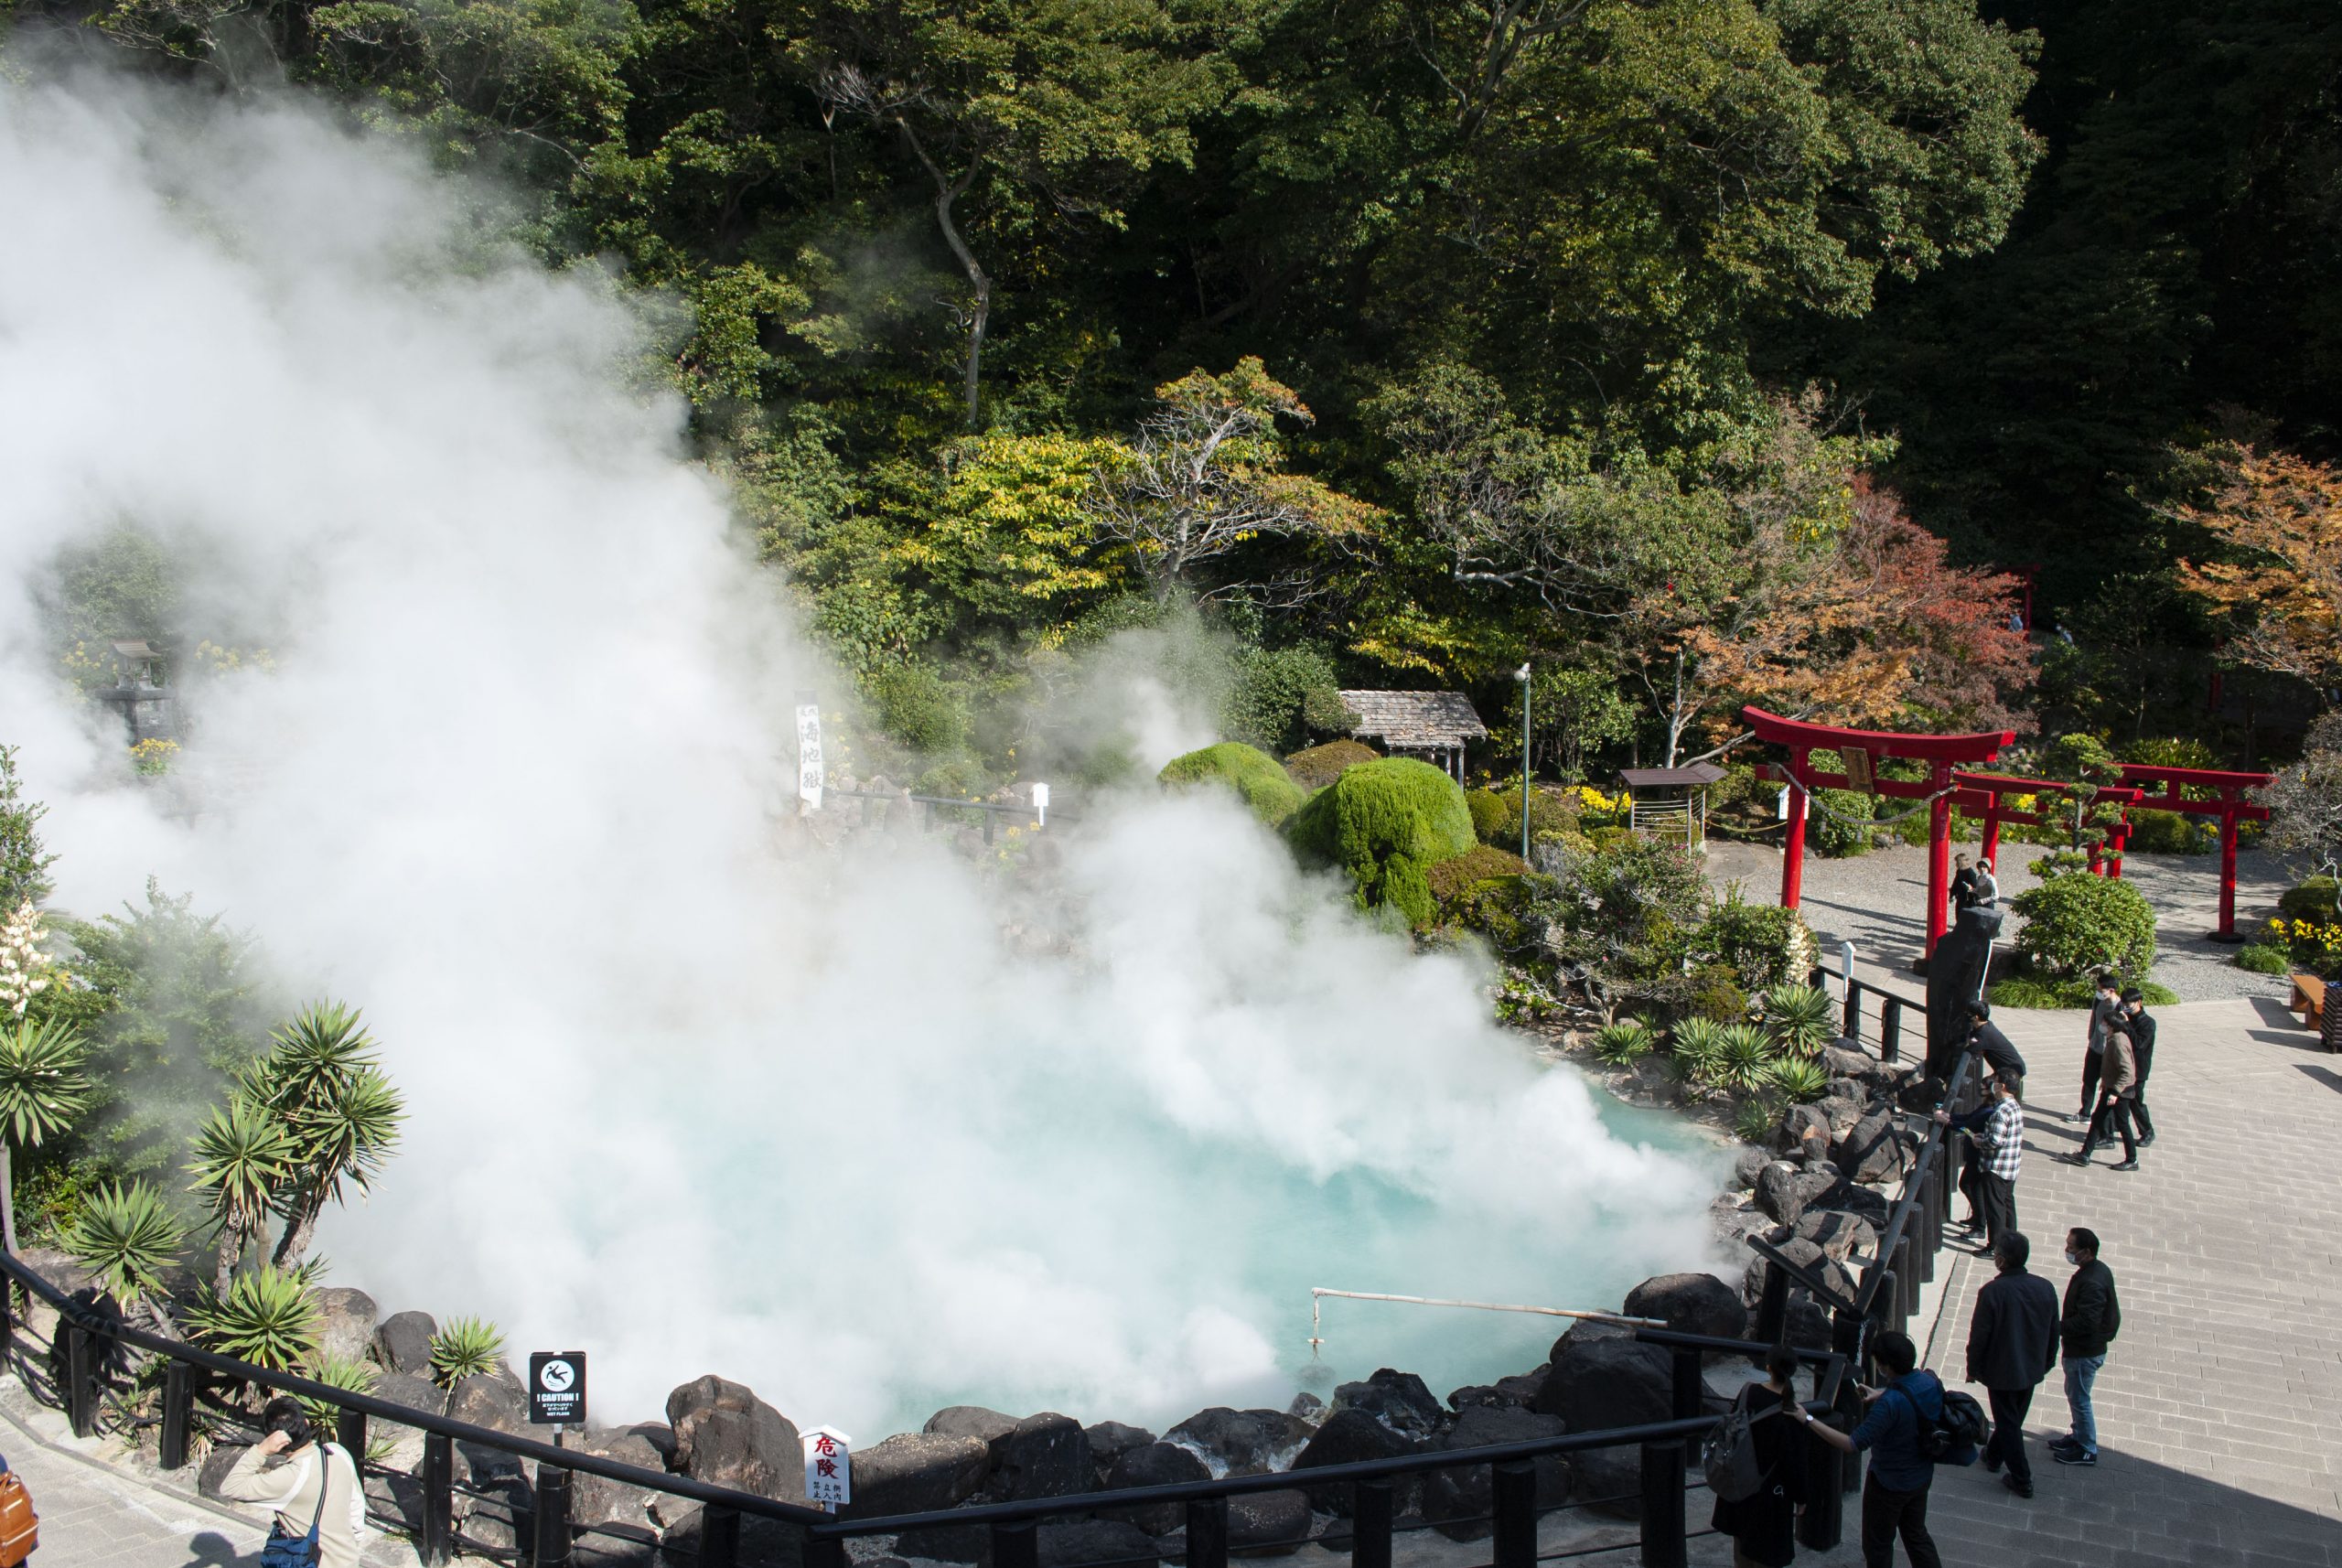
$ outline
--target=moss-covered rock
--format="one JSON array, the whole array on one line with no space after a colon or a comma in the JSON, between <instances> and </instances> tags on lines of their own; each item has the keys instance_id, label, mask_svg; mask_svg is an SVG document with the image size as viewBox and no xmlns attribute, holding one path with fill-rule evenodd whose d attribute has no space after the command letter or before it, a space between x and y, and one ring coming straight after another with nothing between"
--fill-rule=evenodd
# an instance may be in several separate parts
<instances>
[{"instance_id":1,"label":"moss-covered rock","mask_svg":"<svg viewBox=\"0 0 2342 1568\"><path fill-rule=\"evenodd\" d=\"M1431 925L1437 914L1427 874L1431 866L1472 850L1477 842L1462 788L1437 768L1408 758L1384 758L1348 768L1294 813L1284 829L1298 857L1307 864L1340 867L1350 876L1362 907L1390 906L1400 910L1418 929Z\"/></svg>"},{"instance_id":2,"label":"moss-covered rock","mask_svg":"<svg viewBox=\"0 0 2342 1568\"><path fill-rule=\"evenodd\" d=\"M1378 760L1380 756L1370 746L1354 740L1339 739L1297 751L1284 759L1284 770L1304 791L1315 790L1329 785L1348 768Z\"/></svg>"},{"instance_id":3,"label":"moss-covered rock","mask_svg":"<svg viewBox=\"0 0 2342 1568\"><path fill-rule=\"evenodd\" d=\"M1234 790L1261 822L1274 828L1285 822L1303 804L1304 793L1274 758L1256 747L1238 742L1223 742L1175 758L1158 773L1159 782L1173 789L1218 784Z\"/></svg>"}]
</instances>

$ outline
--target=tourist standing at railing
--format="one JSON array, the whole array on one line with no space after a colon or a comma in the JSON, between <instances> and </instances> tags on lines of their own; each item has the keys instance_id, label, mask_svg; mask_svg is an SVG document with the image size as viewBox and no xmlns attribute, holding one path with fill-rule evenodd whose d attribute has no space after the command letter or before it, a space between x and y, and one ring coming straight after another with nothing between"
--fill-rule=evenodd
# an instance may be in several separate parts
<instances>
[{"instance_id":1,"label":"tourist standing at railing","mask_svg":"<svg viewBox=\"0 0 2342 1568\"><path fill-rule=\"evenodd\" d=\"M2154 1130L2144 1092L2150 1077L2158 1023L2145 1009L2143 992L2135 987L2125 991L2122 999L2124 1022L2133 1043L2137 1079L2132 1100L2132 1113L2138 1128L2138 1146L2143 1147L2154 1142Z\"/></svg>"},{"instance_id":2,"label":"tourist standing at railing","mask_svg":"<svg viewBox=\"0 0 2342 1568\"><path fill-rule=\"evenodd\" d=\"M1790 1421L1772 1418L1798 1403L1794 1382L1799 1362L1796 1351L1780 1344L1767 1354L1767 1381L1750 1387L1747 1397L1756 1459L1762 1478L1757 1492L1739 1501L1716 1500L1711 1526L1735 1541L1734 1568L1785 1568L1796 1556L1796 1510L1808 1500L1805 1458L1808 1444Z\"/></svg>"},{"instance_id":3,"label":"tourist standing at railing","mask_svg":"<svg viewBox=\"0 0 2342 1568\"><path fill-rule=\"evenodd\" d=\"M1977 1143L1971 1164L1974 1184L1970 1198L1982 1219L1988 1240L1994 1243L2017 1227L2015 1185L2022 1165L2024 1118L2021 1101L2022 1079L1997 1074L1992 1079L1987 1101L1974 1110L1956 1117L1941 1108L1934 1113L1938 1123L1973 1133Z\"/></svg>"},{"instance_id":4,"label":"tourist standing at railing","mask_svg":"<svg viewBox=\"0 0 2342 1568\"><path fill-rule=\"evenodd\" d=\"M2102 973L2098 977L2089 1022L2080 1106L2073 1120L2087 1122L2094 1117L2107 1038L2121 1016L2120 982L2111 973Z\"/></svg>"},{"instance_id":5,"label":"tourist standing at railing","mask_svg":"<svg viewBox=\"0 0 2342 1568\"><path fill-rule=\"evenodd\" d=\"M1934 1373L1918 1368L1917 1348L1905 1334L1889 1330L1875 1335L1870 1345L1874 1360L1894 1380L1887 1388L1862 1391L1870 1408L1851 1435L1817 1421L1794 1402L1789 1408L1808 1432L1844 1453L1871 1453L1863 1495L1861 1541L1864 1568L1891 1568L1895 1541L1899 1535L1912 1568L1939 1568L1940 1559L1925 1520L1934 1466L1920 1446L1923 1422L1930 1429L1943 1413L1944 1389Z\"/></svg>"},{"instance_id":6,"label":"tourist standing at railing","mask_svg":"<svg viewBox=\"0 0 2342 1568\"><path fill-rule=\"evenodd\" d=\"M2077 1267L2067 1286L2060 1326L2066 1390L2071 1426L2067 1435L2050 1440L2049 1449L2059 1464L2088 1466L2098 1463L2093 1397L2094 1380L2120 1328L2120 1312L2112 1272L2100 1260L2100 1240L2092 1230L2077 1228L2068 1233L2067 1260Z\"/></svg>"},{"instance_id":7,"label":"tourist standing at railing","mask_svg":"<svg viewBox=\"0 0 2342 1568\"><path fill-rule=\"evenodd\" d=\"M363 1491L350 1455L339 1446L320 1441L297 1401L280 1395L263 1408L263 1438L247 1451L220 1483L220 1496L231 1500L264 1505L275 1511L272 1539L304 1540L314 1529L319 1544L315 1561L322 1568L359 1568L366 1533Z\"/></svg>"},{"instance_id":8,"label":"tourist standing at railing","mask_svg":"<svg viewBox=\"0 0 2342 1568\"><path fill-rule=\"evenodd\" d=\"M2029 1240L2014 1230L1995 1241L1993 1251L1998 1272L1978 1293L1966 1354L1967 1379L1988 1391L1993 1429L1981 1457L1988 1471L2006 1469L2003 1485L2021 1498L2032 1498L2034 1490L2030 1463L2024 1447L2023 1428L2036 1388L2058 1361L2060 1305L2054 1286L2028 1271Z\"/></svg>"}]
</instances>

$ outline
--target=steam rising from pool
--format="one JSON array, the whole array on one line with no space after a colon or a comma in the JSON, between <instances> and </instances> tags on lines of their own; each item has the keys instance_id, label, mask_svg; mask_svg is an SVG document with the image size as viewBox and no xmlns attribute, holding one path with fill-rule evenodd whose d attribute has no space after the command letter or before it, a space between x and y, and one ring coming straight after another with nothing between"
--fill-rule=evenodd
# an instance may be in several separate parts
<instances>
[{"instance_id":1,"label":"steam rising from pool","mask_svg":"<svg viewBox=\"0 0 2342 1568\"><path fill-rule=\"evenodd\" d=\"M681 407L628 389L639 329L598 272L558 276L472 238L455 192L398 151L354 138L290 103L234 112L87 81L0 84L0 709L62 860L59 904L90 914L134 896L149 872L258 932L284 973L363 1004L413 1110L408 1140L370 1206L328 1217L321 1241L341 1278L400 1306L495 1316L515 1348L587 1348L602 1420L650 1417L668 1387L711 1369L750 1382L790 1414L875 1438L951 1401L1158 1421L1214 1402L1282 1402L1308 1370L1306 1285L1603 1305L1636 1277L1703 1259L1707 1165L1617 1136L1584 1085L1486 1023L1480 975L1464 960L1418 959L1346 913L1230 802L1136 798L1063 832L1064 887L1049 909L1071 956L1022 957L1004 946L997 880L915 842L835 861L805 853L788 815L790 693L842 688L790 628L769 578L745 561L718 489L681 457ZM122 774L119 724L68 700L43 645L34 596L48 562L128 520L175 542L214 621L259 628L279 667L210 685L187 766L209 779L211 810L183 822ZM1534 1364L1555 1325L1343 1303L1330 1317L1329 1372L1407 1365L1445 1386Z\"/></svg>"}]
</instances>

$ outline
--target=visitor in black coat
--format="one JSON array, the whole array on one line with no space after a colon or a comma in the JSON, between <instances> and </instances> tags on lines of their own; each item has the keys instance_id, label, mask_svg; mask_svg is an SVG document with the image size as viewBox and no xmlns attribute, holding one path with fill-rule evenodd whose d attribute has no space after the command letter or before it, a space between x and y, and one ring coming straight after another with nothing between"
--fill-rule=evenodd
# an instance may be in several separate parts
<instances>
[{"instance_id":1,"label":"visitor in black coat","mask_svg":"<svg viewBox=\"0 0 2342 1568\"><path fill-rule=\"evenodd\" d=\"M2136 1077L2130 1111L2139 1130L2138 1144L2143 1147L2154 1142L2154 1126L2145 1101L2145 1091L2151 1072L2157 1032L2157 1022L2144 1008L2143 993L2135 988L2125 991L2122 998L2123 1022L2133 1041Z\"/></svg>"},{"instance_id":2,"label":"visitor in black coat","mask_svg":"<svg viewBox=\"0 0 2342 1568\"><path fill-rule=\"evenodd\" d=\"M1752 1423L1750 1432L1763 1481L1756 1494L1735 1503L1719 1498L1714 1504L1711 1527L1735 1539L1734 1568L1786 1568L1796 1555L1795 1529L1797 1509L1808 1500L1806 1458L1809 1445L1798 1422L1768 1412L1781 1412L1796 1400L1794 1381L1799 1358L1786 1346L1776 1346L1767 1356L1767 1380L1748 1387L1748 1402Z\"/></svg>"},{"instance_id":3,"label":"visitor in black coat","mask_svg":"<svg viewBox=\"0 0 2342 1568\"><path fill-rule=\"evenodd\" d=\"M2029 1242L2020 1231L2003 1232L1993 1248L1999 1273L1978 1293L1967 1349L1967 1380L1988 1390L1993 1429L1982 1456L1988 1471L2008 1467L2003 1484L2022 1498L2034 1496L2031 1467L2024 1447L2023 1428L2036 1389L2056 1365L2059 1349L2060 1305L2056 1289L2048 1282L2028 1272Z\"/></svg>"}]
</instances>

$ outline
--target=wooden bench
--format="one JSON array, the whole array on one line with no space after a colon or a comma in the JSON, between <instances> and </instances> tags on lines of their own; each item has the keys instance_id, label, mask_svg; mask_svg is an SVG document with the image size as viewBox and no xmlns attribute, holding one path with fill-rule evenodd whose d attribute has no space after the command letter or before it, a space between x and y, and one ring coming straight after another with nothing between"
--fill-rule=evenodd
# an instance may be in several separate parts
<instances>
[{"instance_id":1,"label":"wooden bench","mask_svg":"<svg viewBox=\"0 0 2342 1568\"><path fill-rule=\"evenodd\" d=\"M2319 1033L2326 1008L2326 982L2318 976L2295 972L2290 977L2294 992L2287 1008L2302 1015L2304 1027Z\"/></svg>"}]
</instances>

